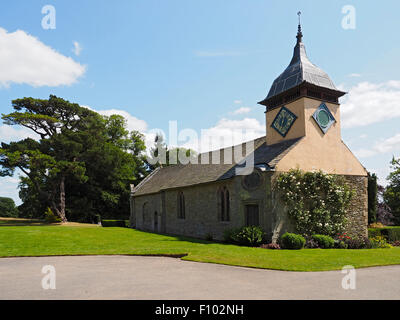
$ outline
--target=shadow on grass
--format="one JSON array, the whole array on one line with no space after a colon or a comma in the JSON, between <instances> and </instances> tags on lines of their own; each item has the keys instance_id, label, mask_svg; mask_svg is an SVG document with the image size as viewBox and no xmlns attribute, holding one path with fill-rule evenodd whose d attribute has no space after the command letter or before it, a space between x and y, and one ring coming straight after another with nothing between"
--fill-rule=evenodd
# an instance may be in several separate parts
<instances>
[{"instance_id":1,"label":"shadow on grass","mask_svg":"<svg viewBox=\"0 0 400 320\"><path fill-rule=\"evenodd\" d=\"M43 220L37 219L32 219L12 218L0 218L0 227L15 226L41 226L58 225L58 223L49 223Z\"/></svg>"}]
</instances>

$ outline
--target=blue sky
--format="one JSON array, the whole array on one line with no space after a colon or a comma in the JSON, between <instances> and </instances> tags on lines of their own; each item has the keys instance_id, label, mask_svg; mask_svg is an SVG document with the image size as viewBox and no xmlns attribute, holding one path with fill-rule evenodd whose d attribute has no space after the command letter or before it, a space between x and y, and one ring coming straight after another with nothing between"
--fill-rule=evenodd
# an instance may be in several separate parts
<instances>
[{"instance_id":1,"label":"blue sky","mask_svg":"<svg viewBox=\"0 0 400 320\"><path fill-rule=\"evenodd\" d=\"M181 0L73 1L15 1L2 1L0 13L0 113L12 112L11 100L27 96L47 99L50 93L106 113L118 112L128 116L130 127L139 129L145 133L156 127L168 131L168 120L178 120L178 128L207 129L215 133L234 127L252 127L259 135L263 134L265 120L263 107L256 104L265 97L272 82L290 62L297 29L297 11L301 9L304 40L310 60L326 71L339 87L350 93L342 100L343 140L356 154L366 168L377 173L382 184L389 171L389 162L393 155L398 157L400 152L400 64L399 19L400 1L316 1L217 0L185 1ZM11 196L18 202L17 177L0 179L0 196ZM42 8L51 4L56 10L56 29L42 29ZM356 29L343 29L342 24L344 5L353 5L356 11ZM0 123L0 141L16 140L27 135L26 131L7 128Z\"/></svg>"}]
</instances>

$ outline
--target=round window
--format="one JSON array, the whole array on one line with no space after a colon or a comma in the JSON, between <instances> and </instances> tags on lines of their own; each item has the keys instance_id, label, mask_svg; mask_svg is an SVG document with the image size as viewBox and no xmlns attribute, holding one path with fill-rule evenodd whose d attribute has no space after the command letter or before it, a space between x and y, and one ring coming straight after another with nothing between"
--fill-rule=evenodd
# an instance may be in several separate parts
<instances>
[{"instance_id":1,"label":"round window","mask_svg":"<svg viewBox=\"0 0 400 320\"><path fill-rule=\"evenodd\" d=\"M319 124L323 127L325 127L329 124L330 120L330 117L328 113L324 110L320 110L317 117L318 119Z\"/></svg>"},{"instance_id":2,"label":"round window","mask_svg":"<svg viewBox=\"0 0 400 320\"><path fill-rule=\"evenodd\" d=\"M262 181L262 175L259 170L254 169L252 173L243 177L242 183L244 188L248 190L252 190L256 189L261 185Z\"/></svg>"}]
</instances>

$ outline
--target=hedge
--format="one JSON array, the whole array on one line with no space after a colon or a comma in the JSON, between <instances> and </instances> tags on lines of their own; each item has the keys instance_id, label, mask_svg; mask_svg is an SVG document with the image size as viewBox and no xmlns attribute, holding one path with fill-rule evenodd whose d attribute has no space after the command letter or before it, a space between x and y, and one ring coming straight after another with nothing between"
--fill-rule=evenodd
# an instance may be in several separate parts
<instances>
[{"instance_id":1,"label":"hedge","mask_svg":"<svg viewBox=\"0 0 400 320\"><path fill-rule=\"evenodd\" d=\"M368 234L369 238L374 238L378 236L382 236L386 238L387 241L392 242L396 241L400 241L400 226L396 226L398 227L394 227L374 228L369 228L368 230Z\"/></svg>"},{"instance_id":2,"label":"hedge","mask_svg":"<svg viewBox=\"0 0 400 320\"><path fill-rule=\"evenodd\" d=\"M129 225L129 221L128 220L103 220L102 219L101 223L103 227L128 227ZM128 221L128 223L126 223L127 221Z\"/></svg>"}]
</instances>

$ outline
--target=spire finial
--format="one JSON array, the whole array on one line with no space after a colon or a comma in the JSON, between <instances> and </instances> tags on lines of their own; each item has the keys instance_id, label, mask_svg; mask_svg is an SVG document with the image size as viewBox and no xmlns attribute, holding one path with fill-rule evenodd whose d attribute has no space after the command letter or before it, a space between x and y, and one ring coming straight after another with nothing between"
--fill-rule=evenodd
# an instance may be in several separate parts
<instances>
[{"instance_id":1,"label":"spire finial","mask_svg":"<svg viewBox=\"0 0 400 320\"><path fill-rule=\"evenodd\" d=\"M302 38L303 36L301 28L301 11L298 11L297 16L298 14L298 32L296 37L297 39L297 43L298 43L302 42Z\"/></svg>"}]
</instances>

